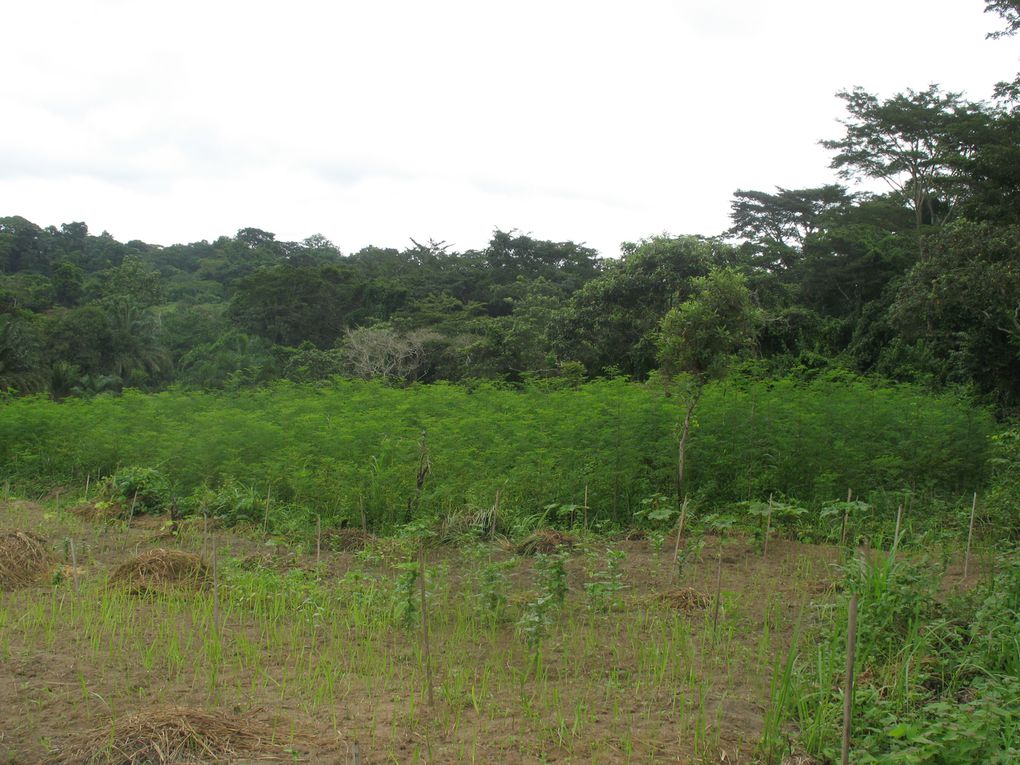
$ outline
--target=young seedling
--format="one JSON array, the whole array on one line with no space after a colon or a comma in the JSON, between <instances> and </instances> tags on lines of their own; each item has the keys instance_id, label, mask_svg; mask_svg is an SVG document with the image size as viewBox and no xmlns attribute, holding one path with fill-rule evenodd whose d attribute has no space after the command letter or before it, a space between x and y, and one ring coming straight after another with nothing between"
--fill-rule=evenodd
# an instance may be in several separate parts
<instances>
[{"instance_id":1,"label":"young seedling","mask_svg":"<svg viewBox=\"0 0 1020 765\"><path fill-rule=\"evenodd\" d=\"M421 545L418 552L419 571L418 576L420 599L423 661L424 660L428 699L428 704L430 708L434 707L434 696L432 672L430 656L429 625L425 584L425 547Z\"/></svg>"},{"instance_id":2,"label":"young seedling","mask_svg":"<svg viewBox=\"0 0 1020 765\"><path fill-rule=\"evenodd\" d=\"M858 596L856 592L851 597L848 619L846 676L844 688L844 701L841 759L842 765L849 765L850 740L851 732L854 689L854 669L856 648L858 605Z\"/></svg>"}]
</instances>

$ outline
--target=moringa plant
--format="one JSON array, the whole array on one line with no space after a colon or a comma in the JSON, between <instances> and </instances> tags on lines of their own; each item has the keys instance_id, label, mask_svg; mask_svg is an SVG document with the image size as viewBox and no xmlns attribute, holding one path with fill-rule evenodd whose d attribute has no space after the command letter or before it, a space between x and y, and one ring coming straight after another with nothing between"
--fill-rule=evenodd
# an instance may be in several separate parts
<instances>
[{"instance_id":1,"label":"moringa plant","mask_svg":"<svg viewBox=\"0 0 1020 765\"><path fill-rule=\"evenodd\" d=\"M659 359L669 395L671 386L678 390L683 407L683 418L677 422L678 445L675 481L677 509L679 513L683 502L686 452L693 417L704 387L708 381L724 377L733 355L753 345L759 321L759 312L753 303L743 275L731 268L712 270L707 276L694 279L692 296L667 313L661 321L657 340Z\"/></svg>"}]
</instances>

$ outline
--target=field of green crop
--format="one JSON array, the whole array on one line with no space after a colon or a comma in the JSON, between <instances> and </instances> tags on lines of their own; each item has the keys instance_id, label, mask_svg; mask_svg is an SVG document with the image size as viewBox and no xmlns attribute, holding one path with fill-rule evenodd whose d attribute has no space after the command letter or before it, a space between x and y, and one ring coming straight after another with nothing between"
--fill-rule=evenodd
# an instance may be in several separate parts
<instances>
[{"instance_id":1,"label":"field of green crop","mask_svg":"<svg viewBox=\"0 0 1020 765\"><path fill-rule=\"evenodd\" d=\"M688 455L687 502L674 496L678 405L655 386L609 380L576 387L423 386L400 389L359 381L313 386L282 384L247 393L165 393L55 402L27 397L0 403L0 659L9 671L0 685L0 755L8 762L114 763L181 762L838 763L846 688L853 687L851 763L898 762L913 765L1014 761L1018 754L1020 563L1012 547L1017 439L964 400L828 377L808 383L747 381L710 385L699 406ZM858 611L853 686L845 679L851 601Z\"/></svg>"}]
</instances>

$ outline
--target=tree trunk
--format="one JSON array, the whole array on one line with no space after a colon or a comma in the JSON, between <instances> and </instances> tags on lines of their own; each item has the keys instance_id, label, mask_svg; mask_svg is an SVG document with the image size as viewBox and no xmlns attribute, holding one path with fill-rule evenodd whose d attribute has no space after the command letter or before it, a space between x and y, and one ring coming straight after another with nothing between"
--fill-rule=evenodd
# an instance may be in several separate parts
<instances>
[{"instance_id":1,"label":"tree trunk","mask_svg":"<svg viewBox=\"0 0 1020 765\"><path fill-rule=\"evenodd\" d=\"M686 447L693 413L700 397L700 390L693 394L688 402L685 416L682 425L678 449L678 455L676 479L676 499L678 512L682 512L683 496L683 488L685 472Z\"/></svg>"}]
</instances>

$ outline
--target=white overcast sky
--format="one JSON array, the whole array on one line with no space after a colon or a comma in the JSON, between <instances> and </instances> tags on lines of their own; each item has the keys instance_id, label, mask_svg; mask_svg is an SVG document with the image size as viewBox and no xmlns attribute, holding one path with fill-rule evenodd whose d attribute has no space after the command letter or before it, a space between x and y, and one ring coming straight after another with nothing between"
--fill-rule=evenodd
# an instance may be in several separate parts
<instances>
[{"instance_id":1,"label":"white overcast sky","mask_svg":"<svg viewBox=\"0 0 1020 765\"><path fill-rule=\"evenodd\" d=\"M713 235L727 227L731 193L738 188L804 187L833 181L826 152L816 141L840 135L838 90L859 85L884 96L936 82L976 99L989 98L994 82L1015 76L1020 39L984 40L1001 22L978 0L765 0L465 1L167 1L5 0L0 17L0 215L21 215L43 226L84 220L93 232L163 244L215 238L252 225L293 241L320 232L348 253L368 244L404 247L409 238L447 240L458 250L483 246L494 228L516 228L540 238L586 242L606 255L618 254L618 244L663 232Z\"/></svg>"}]
</instances>

